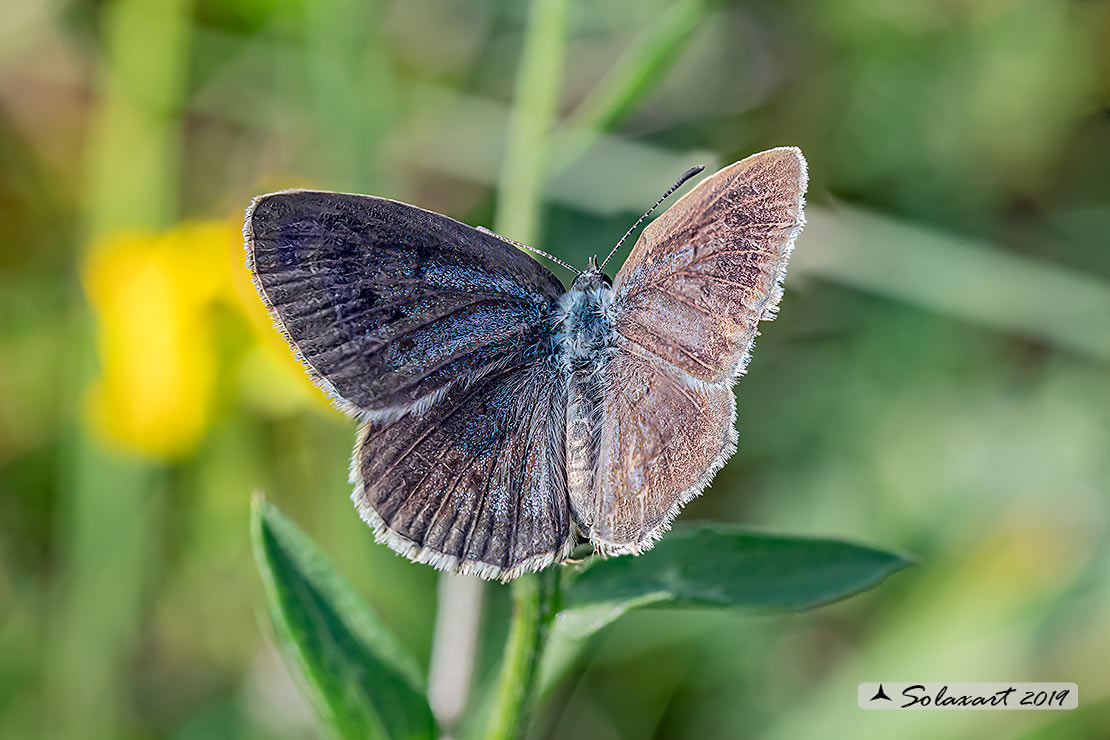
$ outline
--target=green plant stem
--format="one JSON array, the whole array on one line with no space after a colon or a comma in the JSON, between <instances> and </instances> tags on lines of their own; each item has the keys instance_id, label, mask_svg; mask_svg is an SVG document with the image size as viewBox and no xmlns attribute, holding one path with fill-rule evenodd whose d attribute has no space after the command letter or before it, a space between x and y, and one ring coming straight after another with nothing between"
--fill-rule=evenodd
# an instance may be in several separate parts
<instances>
[{"instance_id":1,"label":"green plant stem","mask_svg":"<svg viewBox=\"0 0 1110 740\"><path fill-rule=\"evenodd\" d=\"M513 109L508 127L506 149L498 185L495 228L501 233L533 244L539 233L542 192L548 156L550 132L555 121L565 53L569 0L532 0L516 85ZM532 698L540 657L555 607L558 571L552 567L543 575L525 574L513 583L514 611L500 676L489 719L486 736L494 740L517 737Z\"/></svg>"},{"instance_id":2,"label":"green plant stem","mask_svg":"<svg viewBox=\"0 0 1110 740\"><path fill-rule=\"evenodd\" d=\"M550 133L555 121L565 55L569 0L532 0L515 90L514 105L508 127L506 149L498 186L495 227L501 233L532 244L539 234L542 192L549 148ZM518 737L532 699L538 666L557 600L558 570L553 567L543 574L526 574L515 581L512 588L514 608L504 659L485 736L494 740Z\"/></svg>"},{"instance_id":3,"label":"green plant stem","mask_svg":"<svg viewBox=\"0 0 1110 740\"><path fill-rule=\"evenodd\" d=\"M531 707L540 660L559 601L559 569L550 568L543 573L525 575L517 579L512 585L513 613L503 661L486 736L491 740L513 740L519 736Z\"/></svg>"},{"instance_id":4,"label":"green plant stem","mask_svg":"<svg viewBox=\"0 0 1110 740\"><path fill-rule=\"evenodd\" d=\"M61 455L57 516L58 589L53 607L44 676L49 712L44 717L45 733L52 738L107 739L130 735L134 653L140 641L146 589L158 552L156 530L164 500L164 468L147 460L128 458L108 450L77 427L67 437ZM86 209L79 235L86 249L100 237L121 230L166 228L176 215L179 174L179 115L187 73L192 0L126 0L105 6L101 20L104 59L97 76L96 107L90 123L85 167ZM76 285L73 314L68 330L70 354L62 405L67 414L80 407L79 399L95 370L93 328Z\"/></svg>"},{"instance_id":5,"label":"green plant stem","mask_svg":"<svg viewBox=\"0 0 1110 740\"><path fill-rule=\"evenodd\" d=\"M441 730L450 734L465 711L469 700L479 638L485 583L477 578L444 572L439 579L435 627L427 686L429 702Z\"/></svg>"},{"instance_id":6,"label":"green plant stem","mask_svg":"<svg viewBox=\"0 0 1110 740\"><path fill-rule=\"evenodd\" d=\"M513 108L507 134L506 151L499 182L496 213L496 228L500 233L533 245L539 233L541 197L549 147L548 142L556 113L566 44L566 31L569 0L533 0L516 85Z\"/></svg>"}]
</instances>

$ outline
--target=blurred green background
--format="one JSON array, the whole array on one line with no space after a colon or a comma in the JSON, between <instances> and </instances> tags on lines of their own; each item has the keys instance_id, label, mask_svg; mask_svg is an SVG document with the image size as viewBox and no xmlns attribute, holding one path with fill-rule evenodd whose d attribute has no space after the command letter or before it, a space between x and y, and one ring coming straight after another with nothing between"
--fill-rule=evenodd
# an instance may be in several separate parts
<instances>
[{"instance_id":1,"label":"blurred green background","mask_svg":"<svg viewBox=\"0 0 1110 740\"><path fill-rule=\"evenodd\" d=\"M857 540L916 555L921 564L866 595L807 614L771 617L715 612L638 612L598 635L537 718L532 738L1110 738L1110 3L1088 0L848 0L841 2L378 0L45 1L0 4L0 737L9 738L307 738L320 732L267 639L247 533L249 492L259 486L325 548L414 652L428 659L436 599L436 574L377 547L351 507L346 473L354 426L317 397L270 326L241 264L240 215L253 194L300 185L392 196L534 243L580 266L609 245L690 164L722 165L772 145L799 144L811 162L810 225L799 240L779 320L766 328L739 394L740 452L684 515ZM865 713L855 707L859 681L1077 681L1078 712ZM480 682L495 664L506 606L504 587L488 586ZM531 4L547 23L521 70ZM537 125L510 125L513 100Z\"/></svg>"}]
</instances>

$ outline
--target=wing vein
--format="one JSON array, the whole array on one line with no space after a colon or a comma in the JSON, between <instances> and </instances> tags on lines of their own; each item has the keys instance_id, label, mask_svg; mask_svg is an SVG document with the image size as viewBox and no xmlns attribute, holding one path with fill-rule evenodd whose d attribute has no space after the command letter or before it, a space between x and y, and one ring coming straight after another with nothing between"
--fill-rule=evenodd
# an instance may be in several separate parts
<instances>
[{"instance_id":1,"label":"wing vein","mask_svg":"<svg viewBox=\"0 0 1110 740\"><path fill-rule=\"evenodd\" d=\"M416 447L426 440L429 435L437 429L437 425L429 425L428 429L418 437L408 449L391 462L389 466L378 476L380 480L387 476L404 460L411 454ZM482 386L478 384L455 404L450 409L447 413L440 418L440 424L454 416L464 405L468 401L481 390ZM487 382L508 372L507 368L485 378Z\"/></svg>"},{"instance_id":2,"label":"wing vein","mask_svg":"<svg viewBox=\"0 0 1110 740\"><path fill-rule=\"evenodd\" d=\"M664 338L653 332L646 326L642 322L637 325L659 343L670 346L710 372L715 372L715 369L684 348L677 344L673 343L668 343ZM670 364L667 360L620 330L619 325L616 330L624 339L639 346L652 355Z\"/></svg>"}]
</instances>

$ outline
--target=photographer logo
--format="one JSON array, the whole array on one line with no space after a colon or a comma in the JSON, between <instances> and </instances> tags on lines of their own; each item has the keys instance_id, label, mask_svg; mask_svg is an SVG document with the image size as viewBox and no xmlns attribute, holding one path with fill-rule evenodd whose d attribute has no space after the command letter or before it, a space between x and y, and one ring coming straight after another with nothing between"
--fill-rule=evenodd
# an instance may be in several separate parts
<instances>
[{"instance_id":1,"label":"photographer logo","mask_svg":"<svg viewBox=\"0 0 1110 740\"><path fill-rule=\"evenodd\" d=\"M932 682L869 682L859 684L857 692L858 706L863 709L896 710L1069 710L1078 707L1078 686L1074 683L958 683Z\"/></svg>"}]
</instances>

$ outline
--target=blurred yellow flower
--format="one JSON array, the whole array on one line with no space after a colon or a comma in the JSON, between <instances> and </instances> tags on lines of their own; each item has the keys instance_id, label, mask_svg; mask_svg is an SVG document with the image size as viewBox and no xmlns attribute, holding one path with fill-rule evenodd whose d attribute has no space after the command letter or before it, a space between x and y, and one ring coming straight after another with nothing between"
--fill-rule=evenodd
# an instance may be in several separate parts
<instances>
[{"instance_id":1,"label":"blurred yellow flower","mask_svg":"<svg viewBox=\"0 0 1110 740\"><path fill-rule=\"evenodd\" d=\"M237 230L225 222L187 225L162 234L117 234L94 245L84 269L84 283L97 323L97 344L102 372L88 392L87 410L92 428L110 443L138 453L160 458L177 456L192 448L207 428L211 417L216 385L217 360L208 312L219 296L227 291L230 273L226 265L228 245L238 241Z\"/></svg>"},{"instance_id":2,"label":"blurred yellow flower","mask_svg":"<svg viewBox=\"0 0 1110 740\"><path fill-rule=\"evenodd\" d=\"M240 357L237 372L239 394L245 402L257 410L279 415L309 410L335 415L336 411L326 396L311 383L287 342L273 325L273 320L258 295L249 272L245 267L241 236L236 243L232 276L229 285L232 292L229 298L239 314L247 323L255 341Z\"/></svg>"},{"instance_id":3,"label":"blurred yellow flower","mask_svg":"<svg viewBox=\"0 0 1110 740\"><path fill-rule=\"evenodd\" d=\"M84 284L96 322L100 374L88 391L86 410L90 426L103 441L133 453L160 459L179 457L195 447L211 424L217 391L228 383L251 408L275 415L330 408L326 399L307 379L258 298L244 264L239 224L220 220L183 225L161 234L119 233L94 244L83 270ZM251 341L234 347L233 357L220 357L217 330L229 328L215 323L220 318L242 323L231 331L248 331Z\"/></svg>"}]
</instances>

